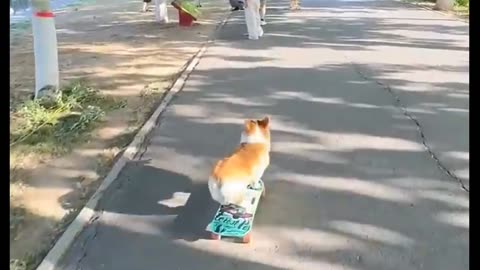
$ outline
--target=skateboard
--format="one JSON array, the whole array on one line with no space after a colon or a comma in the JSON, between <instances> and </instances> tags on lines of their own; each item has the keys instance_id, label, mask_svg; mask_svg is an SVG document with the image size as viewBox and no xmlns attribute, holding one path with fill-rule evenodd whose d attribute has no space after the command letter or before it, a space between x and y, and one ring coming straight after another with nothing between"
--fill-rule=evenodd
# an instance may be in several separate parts
<instances>
[{"instance_id":1,"label":"skateboard","mask_svg":"<svg viewBox=\"0 0 480 270\"><path fill-rule=\"evenodd\" d=\"M245 200L240 205L220 205L212 221L208 224L206 229L210 234L210 238L213 240L219 240L223 237L239 238L242 243L249 243L251 240L251 234L250 234L258 205L261 197L265 196L265 189L264 182L260 179L258 187L248 186Z\"/></svg>"}]
</instances>

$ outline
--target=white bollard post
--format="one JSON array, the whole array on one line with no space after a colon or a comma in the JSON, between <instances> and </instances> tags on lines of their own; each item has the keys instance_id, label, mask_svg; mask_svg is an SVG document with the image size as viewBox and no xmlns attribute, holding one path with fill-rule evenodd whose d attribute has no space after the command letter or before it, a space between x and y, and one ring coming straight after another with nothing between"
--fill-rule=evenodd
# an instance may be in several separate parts
<instances>
[{"instance_id":1,"label":"white bollard post","mask_svg":"<svg viewBox=\"0 0 480 270\"><path fill-rule=\"evenodd\" d=\"M59 78L58 59L57 40L54 16L50 9L49 0L32 0L32 29L34 41L35 71L35 98L40 97L44 94L39 91L47 87L52 87L56 90L59 86Z\"/></svg>"},{"instance_id":2,"label":"white bollard post","mask_svg":"<svg viewBox=\"0 0 480 270\"><path fill-rule=\"evenodd\" d=\"M157 22L169 23L167 22L169 21L168 16L167 1L165 0L155 0L155 17Z\"/></svg>"}]
</instances>

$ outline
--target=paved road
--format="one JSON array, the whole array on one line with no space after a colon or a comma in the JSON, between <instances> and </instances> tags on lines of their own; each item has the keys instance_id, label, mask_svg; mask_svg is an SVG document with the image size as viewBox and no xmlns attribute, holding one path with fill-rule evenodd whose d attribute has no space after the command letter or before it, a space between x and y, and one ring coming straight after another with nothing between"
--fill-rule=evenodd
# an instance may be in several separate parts
<instances>
[{"instance_id":1,"label":"paved road","mask_svg":"<svg viewBox=\"0 0 480 270\"><path fill-rule=\"evenodd\" d=\"M240 12L221 31L218 41L208 50L182 92L168 109L140 159L128 165L100 204L99 218L84 231L65 257L60 269L105 270L196 269L316 269L382 270L399 269L460 270L469 268L469 215L468 175L469 161L468 129L469 95L468 71L469 67L468 25L433 12L414 8L391 1L304 0L301 12L288 12L286 2L279 2L269 10L269 22L264 39L257 42L245 40ZM272 163L266 175L267 198L261 202L254 229L254 243L248 246L202 239L202 232L216 206L209 198L206 182L211 163L226 154L238 143L242 118L265 114L272 115L273 141ZM424 146L421 134L425 136L428 148ZM418 126L410 117L418 119ZM443 166L453 177L438 166Z\"/></svg>"}]
</instances>

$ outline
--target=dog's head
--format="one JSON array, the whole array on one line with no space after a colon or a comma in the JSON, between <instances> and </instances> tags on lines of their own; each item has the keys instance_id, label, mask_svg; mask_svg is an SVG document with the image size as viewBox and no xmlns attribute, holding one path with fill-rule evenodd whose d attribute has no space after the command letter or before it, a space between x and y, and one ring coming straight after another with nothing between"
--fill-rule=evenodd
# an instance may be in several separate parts
<instances>
[{"instance_id":1,"label":"dog's head","mask_svg":"<svg viewBox=\"0 0 480 270\"><path fill-rule=\"evenodd\" d=\"M262 119L257 120L253 119L249 119L245 120L244 127L241 137L241 143L263 143L270 144L270 118L271 117L267 116Z\"/></svg>"}]
</instances>

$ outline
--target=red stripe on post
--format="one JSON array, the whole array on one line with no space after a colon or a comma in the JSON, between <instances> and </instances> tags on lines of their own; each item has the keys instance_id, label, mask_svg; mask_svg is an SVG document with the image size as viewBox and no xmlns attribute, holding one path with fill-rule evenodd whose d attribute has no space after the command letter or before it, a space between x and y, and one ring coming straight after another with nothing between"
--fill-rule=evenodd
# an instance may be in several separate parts
<instances>
[{"instance_id":1,"label":"red stripe on post","mask_svg":"<svg viewBox=\"0 0 480 270\"><path fill-rule=\"evenodd\" d=\"M36 12L35 15L37 17L49 18L53 18L54 16L55 15L51 12Z\"/></svg>"}]
</instances>

